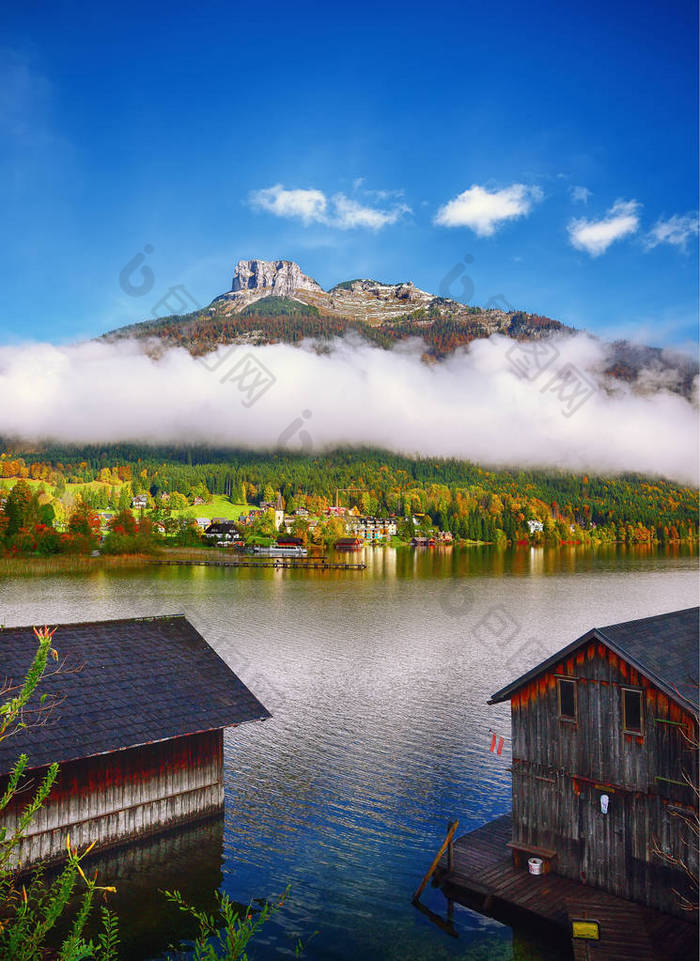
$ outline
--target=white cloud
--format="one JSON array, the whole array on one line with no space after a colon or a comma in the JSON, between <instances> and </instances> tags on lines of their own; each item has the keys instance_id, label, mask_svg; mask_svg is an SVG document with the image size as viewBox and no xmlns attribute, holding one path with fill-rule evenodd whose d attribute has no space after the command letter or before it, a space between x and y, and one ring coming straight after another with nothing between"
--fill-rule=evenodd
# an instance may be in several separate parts
<instances>
[{"instance_id":1,"label":"white cloud","mask_svg":"<svg viewBox=\"0 0 700 961\"><path fill-rule=\"evenodd\" d=\"M449 227L468 227L480 236L491 236L502 222L527 215L531 211L533 204L541 200L544 195L540 187L514 184L499 190L490 191L486 188L478 185L472 186L439 208L434 221L437 225Z\"/></svg>"},{"instance_id":2,"label":"white cloud","mask_svg":"<svg viewBox=\"0 0 700 961\"><path fill-rule=\"evenodd\" d=\"M568 231L571 244L576 248L596 257L604 253L612 243L636 232L640 226L638 212L641 204L634 200L629 201L617 200L608 211L605 217L597 221L584 218L573 219L568 225Z\"/></svg>"},{"instance_id":3,"label":"white cloud","mask_svg":"<svg viewBox=\"0 0 700 961\"><path fill-rule=\"evenodd\" d=\"M340 192L328 199L323 191L314 188L302 189L287 189L281 183L273 186L252 192L249 199L252 206L283 218L300 220L305 225L317 223L341 229L362 228L376 230L397 222L403 214L410 212L410 208L404 203L396 203L388 208L380 208L361 203ZM389 196L389 192L383 192L383 196Z\"/></svg>"},{"instance_id":4,"label":"white cloud","mask_svg":"<svg viewBox=\"0 0 700 961\"><path fill-rule=\"evenodd\" d=\"M648 250L664 243L685 249L688 241L692 237L698 236L699 221L697 212L685 215L674 215L665 220L660 218L645 237L645 245Z\"/></svg>"},{"instance_id":5,"label":"white cloud","mask_svg":"<svg viewBox=\"0 0 700 961\"><path fill-rule=\"evenodd\" d=\"M332 199L335 213L334 218L335 225L343 229L348 229L358 227L364 227L375 230L395 222L405 213L410 212L410 208L405 204L401 203L385 210L370 207L362 204L339 192Z\"/></svg>"},{"instance_id":6,"label":"white cloud","mask_svg":"<svg viewBox=\"0 0 700 961\"><path fill-rule=\"evenodd\" d=\"M438 365L422 363L423 344L413 340L389 352L349 338L328 342L328 353L318 353L311 344L225 347L206 357L209 368L180 348L165 351L156 359L145 354L143 342L94 342L70 346L37 344L0 348L0 436L82 443L138 442L208 444L263 450L284 444L299 450L299 437L284 435L305 409L312 413L302 420L316 450L368 445L404 453L467 458L485 464L518 464L600 472L637 471L695 482L697 471L697 406L670 390L639 397L627 383L620 383L614 392L598 388L571 417L563 416L561 398L548 385L549 369L536 382L517 376L512 359L513 341L499 335L475 342ZM550 340L558 352L552 370L571 365L595 384L609 362L604 345L584 334ZM250 353L276 380L249 408L242 401L250 399L230 373ZM362 398L350 406L347 398Z\"/></svg>"},{"instance_id":7,"label":"white cloud","mask_svg":"<svg viewBox=\"0 0 700 961\"><path fill-rule=\"evenodd\" d=\"M592 194L591 190L584 186L572 186L570 189L571 200L575 203L582 203L587 204Z\"/></svg>"},{"instance_id":8,"label":"white cloud","mask_svg":"<svg viewBox=\"0 0 700 961\"><path fill-rule=\"evenodd\" d=\"M301 219L304 224L315 222L322 222L326 216L327 200L322 191L314 189L286 189L280 183L271 187L255 191L251 194L250 199L252 205L280 217L292 219Z\"/></svg>"}]
</instances>

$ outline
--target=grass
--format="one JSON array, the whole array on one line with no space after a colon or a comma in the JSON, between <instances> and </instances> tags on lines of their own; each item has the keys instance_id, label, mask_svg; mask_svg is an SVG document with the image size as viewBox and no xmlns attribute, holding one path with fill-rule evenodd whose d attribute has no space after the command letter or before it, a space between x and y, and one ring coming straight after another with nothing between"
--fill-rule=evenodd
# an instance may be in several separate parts
<instances>
[{"instance_id":1,"label":"grass","mask_svg":"<svg viewBox=\"0 0 700 961\"><path fill-rule=\"evenodd\" d=\"M210 547L166 547L161 550L159 554L159 559L164 560L185 560L196 561L200 560L204 561L227 556L235 552L232 550L219 549L214 546Z\"/></svg>"},{"instance_id":2,"label":"grass","mask_svg":"<svg viewBox=\"0 0 700 961\"><path fill-rule=\"evenodd\" d=\"M0 489L9 490L22 479L33 491L42 486L43 486L48 494L54 497L56 496L56 488L48 482L37 479L12 477L10 478L0 478ZM105 490L119 489L121 484L110 485L104 482L95 480L75 483L71 482L67 482L65 486L66 493L74 497L83 490L88 489L94 490L107 489Z\"/></svg>"},{"instance_id":3,"label":"grass","mask_svg":"<svg viewBox=\"0 0 700 961\"><path fill-rule=\"evenodd\" d=\"M0 557L0 577L21 576L46 576L54 574L88 573L94 571L101 570L134 568L147 566L153 562L153 555L107 555L96 557L75 554L46 557Z\"/></svg>"},{"instance_id":4,"label":"grass","mask_svg":"<svg viewBox=\"0 0 700 961\"><path fill-rule=\"evenodd\" d=\"M210 501L204 504L171 511L172 517L182 517L203 518L222 517L228 520L237 520L241 514L247 514L251 508L248 504L232 504L225 496L214 495Z\"/></svg>"},{"instance_id":5,"label":"grass","mask_svg":"<svg viewBox=\"0 0 700 961\"><path fill-rule=\"evenodd\" d=\"M17 483L22 481L28 485L33 491L43 485L46 491L53 496L55 488L46 481L44 481L28 478L10 477L0 479L0 489L9 490ZM66 485L67 487L72 486L85 486L83 485Z\"/></svg>"},{"instance_id":6,"label":"grass","mask_svg":"<svg viewBox=\"0 0 700 961\"><path fill-rule=\"evenodd\" d=\"M225 497L221 495L214 495L210 501L202 505L196 506L191 506L171 512L173 517L204 517L208 518L220 517L230 520L237 520L240 515L247 514L251 507L246 504L233 504ZM92 481L78 484L66 483L66 494L74 498L83 489L89 488L93 490L104 488L110 489L110 485L100 481ZM44 481L29 479L23 479L34 490L43 485L49 495L55 496L55 488ZM0 489L8 490L18 482L20 478L0 478ZM111 507L99 508L98 513L110 512L115 513L118 508Z\"/></svg>"}]
</instances>

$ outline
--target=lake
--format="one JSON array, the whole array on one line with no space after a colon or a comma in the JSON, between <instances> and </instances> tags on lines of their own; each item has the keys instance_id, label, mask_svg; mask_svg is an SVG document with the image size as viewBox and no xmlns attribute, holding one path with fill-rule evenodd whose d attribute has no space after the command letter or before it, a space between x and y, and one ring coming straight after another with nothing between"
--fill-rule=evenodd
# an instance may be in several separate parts
<instances>
[{"instance_id":1,"label":"lake","mask_svg":"<svg viewBox=\"0 0 700 961\"><path fill-rule=\"evenodd\" d=\"M510 809L509 746L500 758L489 753L490 728L509 735L509 707L488 707L487 698L509 680L590 628L697 604L697 554L685 549L650 550L618 547L595 550L570 548L503 551L481 548L426 551L365 549L366 572L315 572L193 567L166 567L71 576L7 579L0 584L0 621L8 625L184 613L274 715L271 720L225 732L226 812L220 817L102 857L99 864L102 880L116 883L124 959L161 958L168 945L189 933L181 918L166 906L157 889L178 888L200 905L212 906L208 893L218 886L240 903L280 895L289 884L289 897L251 952L260 961L294 955L295 938L310 939L305 954L310 961L374 961L526 958L543 961L564 956L546 932L506 926L457 906L454 918L459 938L451 938L410 905L411 896L443 838L448 820L459 817L460 833ZM444 917L445 901L440 891L428 886L423 902Z\"/></svg>"}]
</instances>

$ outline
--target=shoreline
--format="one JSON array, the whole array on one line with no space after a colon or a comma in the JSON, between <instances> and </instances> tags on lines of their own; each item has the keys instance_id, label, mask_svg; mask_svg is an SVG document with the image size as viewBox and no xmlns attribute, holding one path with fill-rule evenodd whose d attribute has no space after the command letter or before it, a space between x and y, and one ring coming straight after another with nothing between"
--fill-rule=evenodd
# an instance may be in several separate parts
<instances>
[{"instance_id":1,"label":"shoreline","mask_svg":"<svg viewBox=\"0 0 700 961\"><path fill-rule=\"evenodd\" d=\"M212 548L189 548L167 547L153 554L100 555L96 556L79 554L42 557L0 557L0 577L35 576L47 576L65 574L84 574L99 571L139 569L161 566L168 562L181 563L190 563L203 566L237 566L233 560L232 552L216 551ZM554 549L593 551L604 549L617 549L621 547L648 552L657 552L662 549L674 551L685 549L692 553L698 554L698 542L693 540L675 540L664 544L627 544L623 541L571 544L513 545L502 547L492 543L482 542L456 541L450 544L439 544L429 548L413 546L409 544L389 544L369 543L351 555L356 555L366 548L403 550L407 549L428 553L434 551L440 552L446 548L470 549L480 547L488 547L500 552ZM351 556L343 551L341 556L349 561ZM311 562L315 556L312 552L309 556ZM225 563L229 556L232 562Z\"/></svg>"}]
</instances>

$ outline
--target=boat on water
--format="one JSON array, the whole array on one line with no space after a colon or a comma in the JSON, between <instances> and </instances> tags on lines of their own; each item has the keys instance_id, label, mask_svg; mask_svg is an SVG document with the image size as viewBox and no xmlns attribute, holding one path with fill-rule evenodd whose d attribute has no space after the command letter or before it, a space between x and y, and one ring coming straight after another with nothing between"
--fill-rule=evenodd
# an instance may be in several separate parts
<instances>
[{"instance_id":1,"label":"boat on water","mask_svg":"<svg viewBox=\"0 0 700 961\"><path fill-rule=\"evenodd\" d=\"M257 546L253 547L253 553L257 555L272 557L305 557L308 553L307 549L299 545L272 545L267 547L261 546Z\"/></svg>"}]
</instances>

